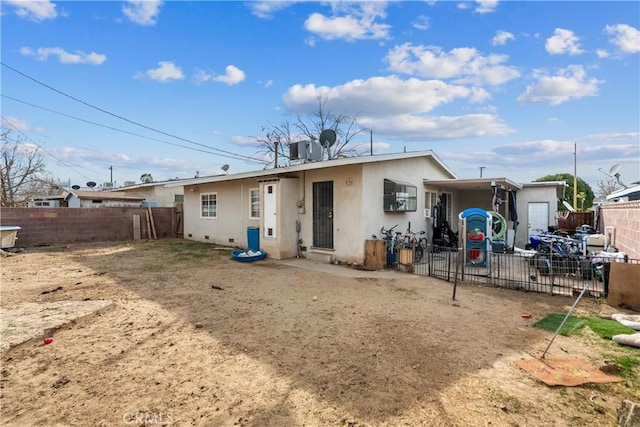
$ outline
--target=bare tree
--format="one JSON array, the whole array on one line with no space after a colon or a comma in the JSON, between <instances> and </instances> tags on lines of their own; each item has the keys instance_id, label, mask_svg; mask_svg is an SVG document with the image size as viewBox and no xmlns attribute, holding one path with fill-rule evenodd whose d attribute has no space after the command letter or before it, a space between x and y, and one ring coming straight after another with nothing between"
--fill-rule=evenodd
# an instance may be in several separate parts
<instances>
[{"instance_id":1,"label":"bare tree","mask_svg":"<svg viewBox=\"0 0 640 427\"><path fill-rule=\"evenodd\" d=\"M596 195L604 199L610 194L622 188L614 178L608 178L605 180L601 180L597 182Z\"/></svg>"},{"instance_id":2,"label":"bare tree","mask_svg":"<svg viewBox=\"0 0 640 427\"><path fill-rule=\"evenodd\" d=\"M352 117L345 114L334 114L326 108L329 100L325 97L319 96L317 99L318 107L317 111L313 114L313 118L308 125L299 115L296 126L305 136L312 140L316 140L322 131L328 129L334 130L336 134L336 143L332 146L326 149L327 159L334 159L342 156L349 157L359 156L363 154L364 147L353 143L353 138L364 131L357 123L357 116Z\"/></svg>"},{"instance_id":3,"label":"bare tree","mask_svg":"<svg viewBox=\"0 0 640 427\"><path fill-rule=\"evenodd\" d=\"M286 150L295 139L291 131L291 124L287 119L278 125L269 124L261 129L265 136L261 138L257 138L257 142L259 143L259 153L265 155L276 168L288 164L288 155L286 154Z\"/></svg>"},{"instance_id":4,"label":"bare tree","mask_svg":"<svg viewBox=\"0 0 640 427\"><path fill-rule=\"evenodd\" d=\"M11 139L11 131L3 128L0 134L1 141L0 158L0 206L9 207L24 206L31 197L41 192L36 189L40 186L34 184L43 180L40 176L45 170L44 160L39 152L39 147L31 144L27 144L19 137L14 140Z\"/></svg>"},{"instance_id":5,"label":"bare tree","mask_svg":"<svg viewBox=\"0 0 640 427\"><path fill-rule=\"evenodd\" d=\"M332 159L344 156L349 157L362 155L367 148L363 145L353 143L354 137L364 131L357 123L357 118L342 114L335 115L327 108L328 98L318 97L318 110L306 119L298 115L294 125L288 119L277 125L270 124L261 129L265 136L257 139L260 147L260 153L266 154L273 161L275 161L277 151L278 166L288 163L288 154L286 149L293 143L302 140L318 140L320 134L323 130L332 129L336 134L336 143L324 150L324 158Z\"/></svg>"}]
</instances>

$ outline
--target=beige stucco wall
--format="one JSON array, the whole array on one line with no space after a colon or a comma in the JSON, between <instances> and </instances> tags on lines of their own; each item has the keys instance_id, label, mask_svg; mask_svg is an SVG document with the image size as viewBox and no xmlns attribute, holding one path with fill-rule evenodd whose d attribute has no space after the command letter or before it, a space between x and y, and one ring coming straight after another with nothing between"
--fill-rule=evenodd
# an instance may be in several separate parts
<instances>
[{"instance_id":1,"label":"beige stucco wall","mask_svg":"<svg viewBox=\"0 0 640 427\"><path fill-rule=\"evenodd\" d=\"M603 204L600 208L600 231L604 232L606 226L614 226L615 236L615 246L620 252L624 252L630 259L640 259L640 201L633 201L631 202L624 202Z\"/></svg>"},{"instance_id":2,"label":"beige stucco wall","mask_svg":"<svg viewBox=\"0 0 640 427\"><path fill-rule=\"evenodd\" d=\"M528 231L529 218L528 217L528 204L531 202L548 202L549 206L549 212L548 217L549 225L556 225L557 203L557 188L554 186L535 186L525 187L517 193L518 219L519 224L516 235L515 246L523 249L529 240Z\"/></svg>"},{"instance_id":3,"label":"beige stucco wall","mask_svg":"<svg viewBox=\"0 0 640 427\"><path fill-rule=\"evenodd\" d=\"M435 179L450 178L449 174L435 165L431 158L423 157L375 163L354 164L295 172L288 172L283 168L282 177L270 176L262 179L277 184L277 234L275 238L266 238L261 229L260 236L261 248L277 259L295 257L297 248L296 221L300 220L302 245L306 248L304 255L322 260L360 263L364 261L364 242L374 234L380 237L380 228L398 225L397 231L405 231L410 221L412 230L416 231L427 230L428 222L424 218L424 201L423 178ZM248 226L261 227L264 213L262 184L256 179L245 179L198 185L186 188L184 200L184 237L189 239L245 248L247 244L246 230ZM333 249L313 248L313 183L333 181ZM417 212L383 212L383 183L385 178L411 183L417 187ZM216 219L200 218L200 195L209 192L217 193L218 215ZM250 189L259 187L261 191L261 220L250 220Z\"/></svg>"},{"instance_id":4,"label":"beige stucco wall","mask_svg":"<svg viewBox=\"0 0 640 427\"><path fill-rule=\"evenodd\" d=\"M250 219L250 189L259 188L260 184L257 179L237 181L230 181L194 186L194 191L185 191L184 204L184 236L188 239L243 248L247 247L247 226L260 227L260 220ZM200 196L205 193L217 193L217 203L218 207L217 218L201 218Z\"/></svg>"},{"instance_id":5,"label":"beige stucco wall","mask_svg":"<svg viewBox=\"0 0 640 427\"><path fill-rule=\"evenodd\" d=\"M410 223L413 232L425 231L430 234L432 227L432 219L424 219L425 199L425 188L423 184L423 179L447 179L452 177L443 170L430 158L419 158L407 159L400 161L391 161L380 164L366 164L363 173L364 180L363 189L364 198L363 203L363 225L359 243L363 255L364 253L364 242L374 233L378 238L382 238L380 231L381 227L390 228L397 224L395 230L405 232ZM417 187L417 212L385 212L383 206L383 187L385 178L410 183ZM451 202L455 204L455 199Z\"/></svg>"},{"instance_id":6,"label":"beige stucco wall","mask_svg":"<svg viewBox=\"0 0 640 427\"><path fill-rule=\"evenodd\" d=\"M155 186L132 188L123 187L116 190L119 192L125 192L128 194L126 195L143 197L148 201L155 201L158 207L174 207L175 196L184 194L184 187L180 186L176 187L168 187L166 188L161 185L155 185Z\"/></svg>"}]
</instances>

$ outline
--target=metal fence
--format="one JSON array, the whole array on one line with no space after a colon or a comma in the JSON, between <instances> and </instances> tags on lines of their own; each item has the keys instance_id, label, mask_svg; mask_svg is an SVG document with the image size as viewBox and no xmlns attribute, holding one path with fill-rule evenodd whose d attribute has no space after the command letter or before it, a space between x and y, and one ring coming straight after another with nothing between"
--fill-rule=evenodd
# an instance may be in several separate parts
<instances>
[{"instance_id":1,"label":"metal fence","mask_svg":"<svg viewBox=\"0 0 640 427\"><path fill-rule=\"evenodd\" d=\"M480 256L476 253L471 254L463 249L448 248L430 245L424 258L409 266L397 265L397 268L410 269L415 274L433 277L451 282L473 283L532 292L548 293L552 295L571 295L581 292L585 284L589 284L589 294L594 297L605 297L608 293L609 273L611 262L624 262L640 264L640 260L623 258L619 256L606 257L600 256L586 256L577 258L544 256L530 252L508 253L487 252ZM481 258L481 262L470 262Z\"/></svg>"}]
</instances>

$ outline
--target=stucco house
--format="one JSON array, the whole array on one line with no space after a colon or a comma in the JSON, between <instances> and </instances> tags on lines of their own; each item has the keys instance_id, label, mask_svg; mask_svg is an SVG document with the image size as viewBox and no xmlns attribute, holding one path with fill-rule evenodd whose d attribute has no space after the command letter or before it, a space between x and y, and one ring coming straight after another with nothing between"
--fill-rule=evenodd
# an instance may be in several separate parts
<instances>
[{"instance_id":1,"label":"stucco house","mask_svg":"<svg viewBox=\"0 0 640 427\"><path fill-rule=\"evenodd\" d=\"M113 192L122 193L131 196L142 197L149 206L156 207L174 207L175 203L179 203L183 201L184 190L181 184L176 186L166 187L166 183L178 184L182 180L173 180L167 181L126 185L117 189L111 190Z\"/></svg>"},{"instance_id":2,"label":"stucco house","mask_svg":"<svg viewBox=\"0 0 640 427\"><path fill-rule=\"evenodd\" d=\"M57 207L80 208L113 207L140 207L144 197L133 196L121 192L99 191L71 190L61 189L58 195L33 198L30 202L30 207Z\"/></svg>"},{"instance_id":3,"label":"stucco house","mask_svg":"<svg viewBox=\"0 0 640 427\"><path fill-rule=\"evenodd\" d=\"M496 208L508 214L508 207L503 203L492 205L499 198L509 201L509 193L518 194L517 211L520 225L543 215L536 210L527 211L529 203L543 203L549 208L545 219L552 224L556 213L556 203L564 183L517 184L507 179L460 180L431 150L425 151L345 158L298 164L280 168L187 180L165 186L184 185L184 238L246 248L248 243L248 230L259 230L260 248L276 259L296 257L299 248L306 257L327 262L334 261L362 263L365 255L365 241L373 235L380 237L380 228L397 226L396 231L404 231L410 226L413 231L426 231L430 237L433 230L433 206L438 203L453 229L457 229L457 214L468 207ZM526 233L518 232L514 237L523 247L527 240Z\"/></svg>"}]
</instances>

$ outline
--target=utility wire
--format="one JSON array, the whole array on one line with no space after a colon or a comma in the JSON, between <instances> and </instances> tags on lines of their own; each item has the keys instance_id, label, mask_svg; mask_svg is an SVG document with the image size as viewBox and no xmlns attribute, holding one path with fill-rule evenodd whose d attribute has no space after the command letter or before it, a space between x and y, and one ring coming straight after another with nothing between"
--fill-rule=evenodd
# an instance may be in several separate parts
<instances>
[{"instance_id":1,"label":"utility wire","mask_svg":"<svg viewBox=\"0 0 640 427\"><path fill-rule=\"evenodd\" d=\"M239 160L246 160L245 158L219 154L214 152L188 146L180 144L174 143L143 135L110 126L102 124L78 117L57 111L44 107L22 100L3 94L2 93L1 97L52 113L83 122L115 131L153 141L190 150ZM256 159L254 162L258 162Z\"/></svg>"},{"instance_id":2,"label":"utility wire","mask_svg":"<svg viewBox=\"0 0 640 427\"><path fill-rule=\"evenodd\" d=\"M224 150L209 146L159 130L154 128L126 118L91 104L59 90L36 79L0 61L1 65L30 80L59 94L96 110L140 127L195 145L230 155L243 158L250 161L258 163L268 164L268 162L252 157L234 153Z\"/></svg>"},{"instance_id":3,"label":"utility wire","mask_svg":"<svg viewBox=\"0 0 640 427\"><path fill-rule=\"evenodd\" d=\"M37 143L27 135L25 134L19 129L9 120L2 116L2 121L7 124L19 133L25 138L33 143L40 150L41 150L65 166L87 179L91 179L76 169L70 164L66 161L59 158L48 151L40 144ZM94 173L96 172L85 168L82 168ZM82 167L77 165L75 166Z\"/></svg>"}]
</instances>

